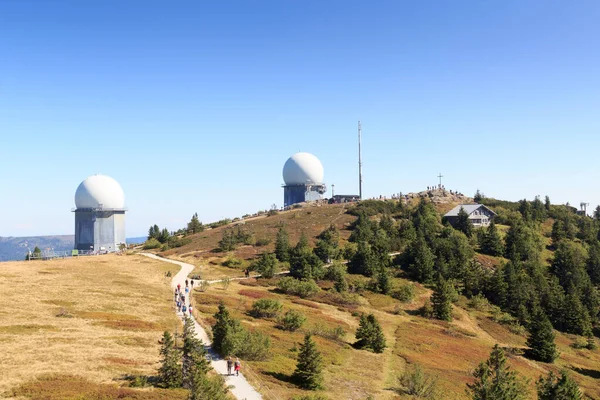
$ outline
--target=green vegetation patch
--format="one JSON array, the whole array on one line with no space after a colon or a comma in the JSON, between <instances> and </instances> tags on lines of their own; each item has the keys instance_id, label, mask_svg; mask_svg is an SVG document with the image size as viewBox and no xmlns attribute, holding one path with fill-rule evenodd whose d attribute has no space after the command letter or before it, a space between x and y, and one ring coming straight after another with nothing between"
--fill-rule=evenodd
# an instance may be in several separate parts
<instances>
[{"instance_id":1,"label":"green vegetation patch","mask_svg":"<svg viewBox=\"0 0 600 400\"><path fill-rule=\"evenodd\" d=\"M0 333L7 334L31 334L36 333L40 331L56 331L60 330L56 327L51 325L28 324L24 325L14 325L0 326Z\"/></svg>"}]
</instances>

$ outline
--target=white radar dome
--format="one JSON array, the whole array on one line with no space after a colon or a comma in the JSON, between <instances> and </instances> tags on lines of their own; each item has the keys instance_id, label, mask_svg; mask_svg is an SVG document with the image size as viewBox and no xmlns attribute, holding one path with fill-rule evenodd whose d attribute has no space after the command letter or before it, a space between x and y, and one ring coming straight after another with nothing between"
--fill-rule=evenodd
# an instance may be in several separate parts
<instances>
[{"instance_id":1,"label":"white radar dome","mask_svg":"<svg viewBox=\"0 0 600 400\"><path fill-rule=\"evenodd\" d=\"M104 175L97 174L89 177L82 182L78 187L75 194L75 204L78 209L83 208L97 208L101 207L105 209L123 209L125 204L125 198L123 190L118 182L112 178Z\"/></svg>"},{"instance_id":2,"label":"white radar dome","mask_svg":"<svg viewBox=\"0 0 600 400\"><path fill-rule=\"evenodd\" d=\"M284 165L283 170L283 178L286 185L317 184L323 184L324 170L323 166L318 158L312 154L304 152L299 152L289 158Z\"/></svg>"}]
</instances>

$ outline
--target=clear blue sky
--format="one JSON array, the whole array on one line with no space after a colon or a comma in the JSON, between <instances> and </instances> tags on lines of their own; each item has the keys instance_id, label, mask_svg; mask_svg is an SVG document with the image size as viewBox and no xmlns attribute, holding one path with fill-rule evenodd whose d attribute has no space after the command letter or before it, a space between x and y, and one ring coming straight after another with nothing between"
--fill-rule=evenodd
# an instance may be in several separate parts
<instances>
[{"instance_id":1,"label":"clear blue sky","mask_svg":"<svg viewBox=\"0 0 600 400\"><path fill-rule=\"evenodd\" d=\"M514 200L548 194L555 203L589 201L593 207L600 202L600 189L597 184L600 140L600 2L539 0L417 1L288 0L266 1L55 1L3 0L0 4L0 236L73 233L73 195L79 183L90 174L103 173L118 179L125 191L128 213L128 236L144 235L153 222L173 230L183 226L195 211L205 223L283 204L281 168L288 157L300 149L317 155L325 166L325 181L336 185L336 193L357 193L356 124L361 119L364 133L364 196L423 190L442 171L446 187L473 194L477 188L491 196Z\"/></svg>"}]
</instances>

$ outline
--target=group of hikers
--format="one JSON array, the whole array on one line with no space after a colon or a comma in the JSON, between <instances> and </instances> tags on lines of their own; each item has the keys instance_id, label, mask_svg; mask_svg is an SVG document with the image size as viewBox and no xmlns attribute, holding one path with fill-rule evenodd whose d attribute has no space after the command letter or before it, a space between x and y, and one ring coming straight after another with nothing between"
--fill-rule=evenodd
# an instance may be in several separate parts
<instances>
[{"instance_id":1,"label":"group of hikers","mask_svg":"<svg viewBox=\"0 0 600 400\"><path fill-rule=\"evenodd\" d=\"M184 317L186 317L186 313L188 313L191 318L193 309L191 302L191 295L189 298L189 306L186 305L186 297L189 296L190 290L190 283L193 290L194 281L192 280L188 281L186 278L184 291L181 290L181 284L177 284L174 294L174 299L176 303L177 309L178 312L182 312Z\"/></svg>"},{"instance_id":2,"label":"group of hikers","mask_svg":"<svg viewBox=\"0 0 600 400\"><path fill-rule=\"evenodd\" d=\"M185 282L185 287L182 291L181 284L177 284L174 293L174 298L177 308L178 313L183 313L183 319L187 317L186 313L189 313L189 317L192 318L192 314L193 308L191 302L192 298L190 294L194 286L194 281L186 279ZM238 357L234 359L228 356L226 360L227 364L227 375L231 376L233 371L237 377L238 375L241 368L241 363ZM189 300L186 306L186 296ZM246 270L247 277L249 274L249 270Z\"/></svg>"}]
</instances>

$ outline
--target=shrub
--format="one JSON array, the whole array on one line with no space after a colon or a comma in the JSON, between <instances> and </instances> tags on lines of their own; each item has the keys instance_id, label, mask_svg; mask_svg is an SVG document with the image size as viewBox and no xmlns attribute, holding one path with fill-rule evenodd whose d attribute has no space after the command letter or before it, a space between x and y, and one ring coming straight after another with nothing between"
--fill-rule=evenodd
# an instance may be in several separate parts
<instances>
[{"instance_id":1,"label":"shrub","mask_svg":"<svg viewBox=\"0 0 600 400\"><path fill-rule=\"evenodd\" d=\"M243 263L243 259L242 261L241 259L231 256L224 261L223 261L222 265L231 268L236 268L240 267Z\"/></svg>"},{"instance_id":2,"label":"shrub","mask_svg":"<svg viewBox=\"0 0 600 400\"><path fill-rule=\"evenodd\" d=\"M249 314L256 318L270 318L274 317L278 315L282 308L282 304L278 300L270 299L264 298L266 299L260 299L254 302L250 311Z\"/></svg>"},{"instance_id":3,"label":"shrub","mask_svg":"<svg viewBox=\"0 0 600 400\"><path fill-rule=\"evenodd\" d=\"M430 300L426 300L426 301L423 306L419 309L419 314L424 317L427 318L433 318L434 316L434 312L433 307Z\"/></svg>"},{"instance_id":4,"label":"shrub","mask_svg":"<svg viewBox=\"0 0 600 400\"><path fill-rule=\"evenodd\" d=\"M275 254L269 253L265 251L256 262L252 265L252 269L258 272L261 276L263 278L269 279L275 276L275 275L279 270L279 264Z\"/></svg>"},{"instance_id":5,"label":"shrub","mask_svg":"<svg viewBox=\"0 0 600 400\"><path fill-rule=\"evenodd\" d=\"M326 396L318 394L314 395L301 395L292 397L291 400L329 400Z\"/></svg>"},{"instance_id":6,"label":"shrub","mask_svg":"<svg viewBox=\"0 0 600 400\"><path fill-rule=\"evenodd\" d=\"M392 297L402 302L403 302L407 303L412 301L415 295L415 288L414 284L410 283L406 283L408 284L401 285L397 290L392 293Z\"/></svg>"},{"instance_id":7,"label":"shrub","mask_svg":"<svg viewBox=\"0 0 600 400\"><path fill-rule=\"evenodd\" d=\"M244 329L240 339L239 348L236 349L234 353L241 358L251 361L259 361L267 359L270 354L270 338L267 336L259 332L251 332Z\"/></svg>"},{"instance_id":8,"label":"shrub","mask_svg":"<svg viewBox=\"0 0 600 400\"><path fill-rule=\"evenodd\" d=\"M345 336L347 332L341 327L337 326L333 328L329 328L321 323L316 323L312 328L308 329L308 333L312 335L318 336L335 341L341 341Z\"/></svg>"},{"instance_id":9,"label":"shrub","mask_svg":"<svg viewBox=\"0 0 600 400\"><path fill-rule=\"evenodd\" d=\"M304 314L298 311L294 310L288 310L281 319L280 318L278 327L283 330L290 331L295 331L303 325L306 320L306 318Z\"/></svg>"},{"instance_id":10,"label":"shrub","mask_svg":"<svg viewBox=\"0 0 600 400\"><path fill-rule=\"evenodd\" d=\"M489 302L486 297L481 294L478 294L474 296L469 300L468 306L474 309L481 311L486 310L489 306Z\"/></svg>"},{"instance_id":11,"label":"shrub","mask_svg":"<svg viewBox=\"0 0 600 400\"><path fill-rule=\"evenodd\" d=\"M303 281L296 279L292 277L285 277L280 279L278 283L278 289L287 294L296 295L302 298L306 298L311 296L317 293L320 289L313 279L309 280Z\"/></svg>"},{"instance_id":12,"label":"shrub","mask_svg":"<svg viewBox=\"0 0 600 400\"><path fill-rule=\"evenodd\" d=\"M156 249L161 247L161 243L156 239L155 238L151 238L144 243L143 249L146 250L152 249Z\"/></svg>"},{"instance_id":13,"label":"shrub","mask_svg":"<svg viewBox=\"0 0 600 400\"><path fill-rule=\"evenodd\" d=\"M227 290L231 282L231 279L229 278L225 278L220 281L220 284L223 290Z\"/></svg>"},{"instance_id":14,"label":"shrub","mask_svg":"<svg viewBox=\"0 0 600 400\"><path fill-rule=\"evenodd\" d=\"M441 397L437 385L437 377L425 373L419 365L415 365L412 369L407 368L403 374L398 379L400 386L398 392L401 394L406 394L425 399L437 399Z\"/></svg>"},{"instance_id":15,"label":"shrub","mask_svg":"<svg viewBox=\"0 0 600 400\"><path fill-rule=\"evenodd\" d=\"M267 238L259 238L261 239L257 239L255 243L255 246L259 247L263 246L267 246L268 245L272 242L271 239Z\"/></svg>"}]
</instances>

